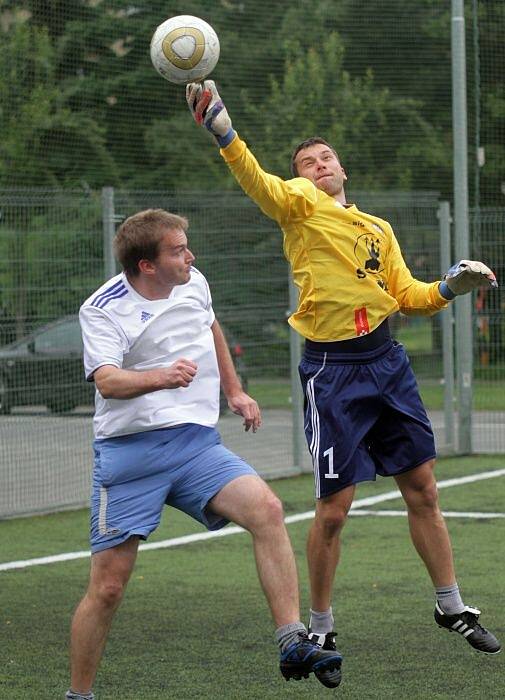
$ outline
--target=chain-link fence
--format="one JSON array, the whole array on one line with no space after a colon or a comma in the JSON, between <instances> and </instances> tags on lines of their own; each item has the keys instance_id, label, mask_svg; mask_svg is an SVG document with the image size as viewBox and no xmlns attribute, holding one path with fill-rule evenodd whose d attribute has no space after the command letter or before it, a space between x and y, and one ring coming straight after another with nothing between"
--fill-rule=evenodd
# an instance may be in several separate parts
<instances>
[{"instance_id":1,"label":"chain-link fence","mask_svg":"<svg viewBox=\"0 0 505 700\"><path fill-rule=\"evenodd\" d=\"M172 0L69 0L49 3L38 0L1 0L0 5L0 133L0 183L1 187L50 185L99 188L108 183L117 187L216 190L231 187L230 174L216 163L214 145L202 129L195 129L186 107L183 87L166 82L154 71L149 58L149 43L155 28L169 16L186 13L206 19L218 32L222 53L212 77L217 81L235 126L268 169L285 176L293 145L316 132L335 144L346 167L362 188L437 189L445 199L452 198L451 89L451 1L431 0L279 0L274 3L264 0ZM502 183L505 179L503 93L505 6L502 0L465 0L468 100L470 191L472 205L503 205Z\"/></svg>"},{"instance_id":2,"label":"chain-link fence","mask_svg":"<svg viewBox=\"0 0 505 700\"><path fill-rule=\"evenodd\" d=\"M473 419L476 436L471 447L476 452L505 452L505 328L503 320L503 313L505 309L505 208L481 208L471 211L471 223L473 234L472 254L475 258L486 261L496 273L500 286L497 290L480 289L474 296L474 328L473 344L474 352Z\"/></svg>"},{"instance_id":3,"label":"chain-link fence","mask_svg":"<svg viewBox=\"0 0 505 700\"><path fill-rule=\"evenodd\" d=\"M303 436L295 354L286 317L291 306L287 264L283 256L280 231L242 193L215 193L171 194L160 192L115 192L109 188L101 192L78 193L46 190L0 191L0 438L0 517L71 507L87 503L91 466L93 387L84 381L80 333L76 314L82 301L114 271L109 240L119 220L146 207L162 207L189 217L189 244L196 257L196 266L207 276L212 290L214 307L227 335L238 370L262 408L265 423L258 435L245 434L239 418L224 411L219 426L225 443L251 463L265 476L289 475L311 467ZM450 310L430 318L396 316L392 321L394 335L406 345L434 425L440 452L457 450L457 423L452 393L454 365L450 343L453 316ZM501 318L502 292L477 293L474 306L475 410L473 416L473 449L480 452L505 451L502 427L505 408L505 365ZM355 191L349 195L362 208L389 220L397 233L408 265L416 277L430 282L442 274L440 206L436 192L378 193ZM503 237L505 210L495 209L473 212L475 256L491 262L500 275L505 259ZM295 335L294 347L299 353L301 340Z\"/></svg>"},{"instance_id":4,"label":"chain-link fence","mask_svg":"<svg viewBox=\"0 0 505 700\"><path fill-rule=\"evenodd\" d=\"M216 151L212 137L191 121L182 86L166 82L154 71L148 55L152 31L168 16L191 13L208 21L218 33L222 54L213 74L236 128L266 169L286 178L292 146L317 133L334 144L351 179L346 190L362 209L391 220L414 276L433 281L455 260L448 203L454 201L451 16L458 5L466 39L466 72L461 64L461 82L467 85L467 145L472 257L486 261L504 280L505 100L503 84L505 9L504 0L408 0L278 0L190 0L168 3L164 0L69 0L51 3L34 0L0 0L0 517L78 505L87 501L91 460L92 387L84 382L77 311L82 300L115 271L110 241L120 219L148 206L163 207L190 217L190 245L211 284L215 309L226 331L239 371L264 410L264 426L258 435L243 434L239 419L225 412L219 424L225 441L267 476L311 469L303 439L296 367L301 341L291 334L285 317L295 302L277 228L241 193ZM472 322L459 301L434 318L392 318L393 332L407 347L443 453L468 448L480 452L505 451L505 367L502 313L504 300L502 290L477 292L472 299ZM472 348L473 368L459 360L464 348Z\"/></svg>"}]
</instances>

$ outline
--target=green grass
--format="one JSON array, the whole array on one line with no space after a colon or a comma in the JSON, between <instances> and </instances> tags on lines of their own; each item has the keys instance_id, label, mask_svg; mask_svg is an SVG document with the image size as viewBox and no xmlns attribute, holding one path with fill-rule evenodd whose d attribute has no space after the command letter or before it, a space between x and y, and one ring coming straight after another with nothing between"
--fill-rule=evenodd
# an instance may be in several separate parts
<instances>
[{"instance_id":1,"label":"green grass","mask_svg":"<svg viewBox=\"0 0 505 700\"><path fill-rule=\"evenodd\" d=\"M291 404L291 386L289 380L285 379L258 379L254 378L249 380L248 393L255 398L261 408L270 409L276 409L289 408Z\"/></svg>"},{"instance_id":2,"label":"green grass","mask_svg":"<svg viewBox=\"0 0 505 700\"><path fill-rule=\"evenodd\" d=\"M428 352L432 352L432 326L431 319L419 317L414 319L410 318L407 325L402 325L395 331L394 336L403 344L407 347L410 353Z\"/></svg>"},{"instance_id":3,"label":"green grass","mask_svg":"<svg viewBox=\"0 0 505 700\"><path fill-rule=\"evenodd\" d=\"M473 386L473 406L475 410L498 411L505 411L505 381L487 382L476 380ZM439 382L432 380L419 380L420 394L427 409L435 410L439 410L443 409L444 401L444 387Z\"/></svg>"},{"instance_id":4,"label":"green grass","mask_svg":"<svg viewBox=\"0 0 505 700\"><path fill-rule=\"evenodd\" d=\"M416 699L462 697L500 699L505 697L505 656L480 657L460 638L438 629L432 620L433 588L410 543L406 518L353 517L344 529L342 557L335 586L334 605L337 622L339 647L345 656L343 685L334 693L322 687L313 677L300 683L284 683L277 669L277 655L267 607L257 581L249 535L242 534L176 548L140 553L124 602L117 614L95 687L98 700L164 700L171 698L210 700L256 700L339 697L348 700ZM1 697L10 700L62 698L68 682L67 661L68 629L72 612L86 586L89 560L85 559L0 573ZM457 519L447 520L454 546L459 581L466 599L484 610L483 620L499 635L504 636L502 587L505 571L503 552L505 521ZM1 522L0 562L87 548L87 514L86 510ZM461 511L504 511L505 479L498 478L439 490L443 508ZM287 515L313 509L311 475L270 482L283 501ZM503 456L439 460L438 480L504 467ZM302 611L306 616L309 600L304 550L309 521L288 526L299 565ZM177 511L167 509L159 529L150 540L157 541L202 529ZM357 498L392 490L395 482L384 479L360 485ZM379 504L376 508L403 509L401 500Z\"/></svg>"}]
</instances>

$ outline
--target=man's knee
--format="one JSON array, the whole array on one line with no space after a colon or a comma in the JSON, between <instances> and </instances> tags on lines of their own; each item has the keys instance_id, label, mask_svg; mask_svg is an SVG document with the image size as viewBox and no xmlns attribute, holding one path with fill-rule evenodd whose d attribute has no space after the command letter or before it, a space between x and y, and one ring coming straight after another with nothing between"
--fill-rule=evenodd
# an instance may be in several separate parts
<instances>
[{"instance_id":1,"label":"man's knee","mask_svg":"<svg viewBox=\"0 0 505 700\"><path fill-rule=\"evenodd\" d=\"M334 505L330 508L321 508L316 514L316 523L321 532L322 537L326 539L332 539L339 535L344 526L347 519L348 509L343 506Z\"/></svg>"},{"instance_id":2,"label":"man's knee","mask_svg":"<svg viewBox=\"0 0 505 700\"><path fill-rule=\"evenodd\" d=\"M271 532L275 529L284 528L284 513L282 504L280 500L267 484L257 478L250 486L247 504L244 508L238 521L240 524L253 534L259 534L266 531Z\"/></svg>"},{"instance_id":3,"label":"man's knee","mask_svg":"<svg viewBox=\"0 0 505 700\"><path fill-rule=\"evenodd\" d=\"M91 583L87 594L98 603L102 608L112 609L116 608L122 600L127 583L119 578L115 577L93 582Z\"/></svg>"},{"instance_id":4,"label":"man's knee","mask_svg":"<svg viewBox=\"0 0 505 700\"><path fill-rule=\"evenodd\" d=\"M348 514L354 498L355 486L352 485L317 501L314 526L317 531L319 536L328 541L338 537L346 522Z\"/></svg>"},{"instance_id":5,"label":"man's knee","mask_svg":"<svg viewBox=\"0 0 505 700\"><path fill-rule=\"evenodd\" d=\"M437 487L435 482L426 484L416 491L412 498L407 503L411 510L414 510L426 512L438 512L439 508L438 493Z\"/></svg>"},{"instance_id":6,"label":"man's knee","mask_svg":"<svg viewBox=\"0 0 505 700\"><path fill-rule=\"evenodd\" d=\"M406 502L410 510L435 511L439 510L438 490L435 478L433 474L433 468L435 460L431 460L423 465L423 470L419 475L420 478L414 478L409 482L408 487L404 493Z\"/></svg>"},{"instance_id":7,"label":"man's knee","mask_svg":"<svg viewBox=\"0 0 505 700\"><path fill-rule=\"evenodd\" d=\"M260 506L256 514L257 518L259 524L267 524L273 527L284 526L284 513L283 506L279 498L271 491L269 487L266 487L260 502Z\"/></svg>"},{"instance_id":8,"label":"man's knee","mask_svg":"<svg viewBox=\"0 0 505 700\"><path fill-rule=\"evenodd\" d=\"M93 597L105 608L114 608L118 606L122 599L126 585L119 581L105 581L96 586L95 586L92 592Z\"/></svg>"}]
</instances>

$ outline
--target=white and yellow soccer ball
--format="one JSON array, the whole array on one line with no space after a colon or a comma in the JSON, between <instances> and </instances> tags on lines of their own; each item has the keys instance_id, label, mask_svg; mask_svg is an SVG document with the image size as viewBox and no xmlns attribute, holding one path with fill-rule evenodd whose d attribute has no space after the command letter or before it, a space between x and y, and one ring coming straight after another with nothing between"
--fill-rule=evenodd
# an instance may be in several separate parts
<instances>
[{"instance_id":1,"label":"white and yellow soccer ball","mask_svg":"<svg viewBox=\"0 0 505 700\"><path fill-rule=\"evenodd\" d=\"M212 27L206 22L198 17L187 15L180 15L169 18L159 25L155 31L151 41L150 52L152 63L161 76L173 83L182 84L200 81L207 77L215 67L218 61L220 53L220 46L218 36Z\"/></svg>"}]
</instances>

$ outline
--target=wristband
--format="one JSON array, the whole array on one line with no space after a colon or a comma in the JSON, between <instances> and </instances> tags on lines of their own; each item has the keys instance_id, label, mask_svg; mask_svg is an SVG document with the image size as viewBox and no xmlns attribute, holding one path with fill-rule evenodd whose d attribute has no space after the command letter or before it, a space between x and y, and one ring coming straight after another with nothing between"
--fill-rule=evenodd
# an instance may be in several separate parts
<instances>
[{"instance_id":1,"label":"wristband","mask_svg":"<svg viewBox=\"0 0 505 700\"><path fill-rule=\"evenodd\" d=\"M439 284L439 291L442 297L449 301L454 299L457 295L453 292L451 290L445 281L441 281Z\"/></svg>"},{"instance_id":2,"label":"wristband","mask_svg":"<svg viewBox=\"0 0 505 700\"><path fill-rule=\"evenodd\" d=\"M218 143L221 148L224 148L229 145L234 138L235 136L235 132L233 128L230 128L229 130L224 136L216 135L216 139Z\"/></svg>"}]
</instances>

